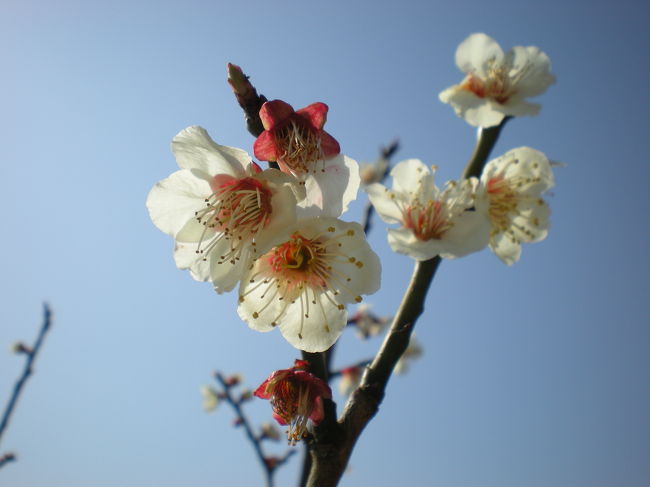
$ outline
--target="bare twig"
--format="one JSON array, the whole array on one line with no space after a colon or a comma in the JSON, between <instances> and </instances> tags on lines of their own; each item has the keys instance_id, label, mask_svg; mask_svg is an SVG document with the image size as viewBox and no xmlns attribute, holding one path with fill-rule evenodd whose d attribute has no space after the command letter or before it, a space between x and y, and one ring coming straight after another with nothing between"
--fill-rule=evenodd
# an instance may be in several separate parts
<instances>
[{"instance_id":1,"label":"bare twig","mask_svg":"<svg viewBox=\"0 0 650 487\"><path fill-rule=\"evenodd\" d=\"M52 313L49 305L45 303L43 307L43 321L39 333L33 346L29 348L19 343L17 351L26 355L26 362L22 373L15 385L11 397L10 397L0 422L0 442L7 427L12 414L23 389L28 379L33 374L33 365L46 335L51 326L52 317ZM10 453L6 453L0 460L0 467L11 461L15 460L15 456Z\"/></svg>"},{"instance_id":2,"label":"bare twig","mask_svg":"<svg viewBox=\"0 0 650 487\"><path fill-rule=\"evenodd\" d=\"M370 201L368 201L365 208L362 222L362 226L366 235L367 236L371 228L372 222L372 217L374 213L374 207ZM394 140L387 146L381 149L380 159L384 159L389 162L391 158L399 148L399 140ZM377 182L383 182L389 173L390 171L390 164L388 163L385 168L380 180Z\"/></svg>"},{"instance_id":3,"label":"bare twig","mask_svg":"<svg viewBox=\"0 0 650 487\"><path fill-rule=\"evenodd\" d=\"M215 377L223 388L222 398L233 408L236 414L236 424L243 427L247 437L253 446L259 461L263 468L265 473L267 487L273 487L274 483L274 474L277 468L287 462L290 457L296 452L292 448L286 452L284 456L279 458L265 455L262 446L262 441L263 437L255 434L241 406L243 400L234 398L231 392L232 383L225 378L221 373L215 371Z\"/></svg>"}]
</instances>

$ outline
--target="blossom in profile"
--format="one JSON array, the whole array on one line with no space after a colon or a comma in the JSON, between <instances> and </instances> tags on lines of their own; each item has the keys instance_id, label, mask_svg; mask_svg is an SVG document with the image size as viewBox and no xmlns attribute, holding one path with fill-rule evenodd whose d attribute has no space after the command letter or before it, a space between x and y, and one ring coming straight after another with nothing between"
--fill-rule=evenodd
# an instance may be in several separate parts
<instances>
[{"instance_id":1,"label":"blossom in profile","mask_svg":"<svg viewBox=\"0 0 650 487\"><path fill-rule=\"evenodd\" d=\"M309 372L309 363L301 360L296 360L294 366L288 369L279 370L274 372L255 390L254 395L260 398L270 400L273 410L273 416L279 424L288 426L287 435L290 444L294 445L303 438L307 430L308 420L317 426L324 418L323 398L328 399L332 397L331 390L327 384L317 377Z\"/></svg>"},{"instance_id":2,"label":"blossom in profile","mask_svg":"<svg viewBox=\"0 0 650 487\"><path fill-rule=\"evenodd\" d=\"M211 280L217 292L225 292L233 288L250 265L250 261L259 251L263 251L264 233L271 235L295 221L296 197L294 193L294 178L275 169L261 170L245 151L215 143L202 127L192 126L179 133L172 141L172 148L181 169L155 185L147 197L147 207L153 222L159 229L175 238L176 242L174 256L177 266L182 269L189 269L193 278L203 281Z\"/></svg>"},{"instance_id":3,"label":"blossom in profile","mask_svg":"<svg viewBox=\"0 0 650 487\"><path fill-rule=\"evenodd\" d=\"M286 340L296 348L309 352L319 352L328 349L340 335L347 322L346 303L361 303L363 294L372 294L379 289L381 268L379 258L369 247L360 224L344 222L334 218L327 217L300 220L281 235L269 251L257 258L241 282L238 314L253 329L264 332L278 327Z\"/></svg>"},{"instance_id":4,"label":"blossom in profile","mask_svg":"<svg viewBox=\"0 0 650 487\"><path fill-rule=\"evenodd\" d=\"M372 184L366 188L371 202L384 222L401 224L400 228L389 230L388 242L393 250L421 261L439 255L444 258L456 258L478 251L487 245L489 226L482 217L473 211L469 211L473 206L473 191L478 181L474 178L459 183L452 181L448 182L442 191L434 183L435 165L432 171L418 159L410 159L398 163L390 173L393 178L393 186L392 191L380 184Z\"/></svg>"},{"instance_id":5,"label":"blossom in profile","mask_svg":"<svg viewBox=\"0 0 650 487\"><path fill-rule=\"evenodd\" d=\"M549 86L555 82L555 77L551 72L551 64L547 55L534 46L515 46L508 53L504 53L499 44L486 34L477 33L471 35L460 44L456 52L456 65L466 76L460 84L449 87L440 93L439 97L442 102L451 104L457 115L473 126L488 127L499 125L506 116L536 115L540 109L540 105L526 101L527 98L537 96L545 92Z\"/></svg>"},{"instance_id":6,"label":"blossom in profile","mask_svg":"<svg viewBox=\"0 0 650 487\"><path fill-rule=\"evenodd\" d=\"M547 236L549 224L549 208L541 195L555 185L550 162L543 153L528 147L521 147L512 150L488 163L483 171L476 197L476 210L489 220L491 226L489 245L492 251L508 266L519 260L521 252L521 243L529 243L541 241Z\"/></svg>"}]
</instances>

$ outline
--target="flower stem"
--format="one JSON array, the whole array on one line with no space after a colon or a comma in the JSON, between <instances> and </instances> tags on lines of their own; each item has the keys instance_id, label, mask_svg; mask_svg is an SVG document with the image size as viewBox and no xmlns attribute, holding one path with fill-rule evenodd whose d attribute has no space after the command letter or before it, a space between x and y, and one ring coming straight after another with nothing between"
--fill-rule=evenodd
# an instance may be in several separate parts
<instances>
[{"instance_id":1,"label":"flower stem","mask_svg":"<svg viewBox=\"0 0 650 487\"><path fill-rule=\"evenodd\" d=\"M407 347L417 319L423 313L425 300L431 283L441 261L441 257L437 256L429 260L416 262L410 283L404 295L402 302L380 349L375 358L366 370L360 385L352 394L338 422L338 434L333 435L319 428L315 430L315 441L312 450L312 462L310 474L307 483L307 487L333 487L337 485L344 471L357 439L370 420L374 417L383 398L387 384L395 365ZM508 117L498 126L480 130L476 147L463 173L463 178L479 177ZM323 440L328 435L328 441Z\"/></svg>"},{"instance_id":2,"label":"flower stem","mask_svg":"<svg viewBox=\"0 0 650 487\"><path fill-rule=\"evenodd\" d=\"M44 304L43 311L43 321L38 335L34 345L30 348L23 347L22 353L27 354L27 359L22 374L15 384L13 392L8 402L0 422L0 441L8 425L11 416L26 382L33 372L33 365L37 355L40 350L46 334L51 327L52 315L51 310L48 304ZM1 466L15 459L14 454L7 454L2 457Z\"/></svg>"}]
</instances>

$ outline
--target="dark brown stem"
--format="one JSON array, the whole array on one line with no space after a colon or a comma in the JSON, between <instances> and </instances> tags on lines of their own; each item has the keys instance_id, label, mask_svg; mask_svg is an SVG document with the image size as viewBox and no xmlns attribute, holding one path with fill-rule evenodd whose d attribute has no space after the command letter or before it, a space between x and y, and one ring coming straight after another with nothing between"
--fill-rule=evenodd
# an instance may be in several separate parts
<instances>
[{"instance_id":1,"label":"dark brown stem","mask_svg":"<svg viewBox=\"0 0 650 487\"><path fill-rule=\"evenodd\" d=\"M424 304L430 285L440 263L441 258L437 256L427 261L416 262L412 277L401 304L381 347L374 360L366 370L360 385L352 394L339 420L336 428L325 433L316 428L312 451L312 463L310 475L307 483L307 487L333 487L337 485L344 471L357 439L367 424L375 415L384 396L386 386L395 365L407 347L416 322L424 310ZM498 126L480 131L476 147L470 160L463 173L463 178L480 175L489 155L507 119Z\"/></svg>"},{"instance_id":2,"label":"dark brown stem","mask_svg":"<svg viewBox=\"0 0 650 487\"><path fill-rule=\"evenodd\" d=\"M46 334L51 327L52 313L48 304L44 304L43 309L43 321L38 335L32 347L28 348L23 345L20 346L20 353L24 353L27 357L23 371L16 383L12 394L8 402L0 422L0 442L23 389L29 377L32 375L34 362L40 350ZM15 459L14 454L6 454L1 458L0 467Z\"/></svg>"}]
</instances>

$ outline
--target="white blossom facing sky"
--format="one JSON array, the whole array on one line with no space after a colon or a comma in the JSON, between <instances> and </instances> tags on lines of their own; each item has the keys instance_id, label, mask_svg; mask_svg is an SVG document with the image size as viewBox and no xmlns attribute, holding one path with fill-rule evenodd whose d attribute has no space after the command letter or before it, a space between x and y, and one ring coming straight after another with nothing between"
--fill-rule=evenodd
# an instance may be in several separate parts
<instances>
[{"instance_id":1,"label":"white blossom facing sky","mask_svg":"<svg viewBox=\"0 0 650 487\"><path fill-rule=\"evenodd\" d=\"M215 143L202 127L192 126L179 133L172 141L172 148L181 170L154 185L147 199L147 206L152 220L159 229L175 238L176 242L174 256L177 266L182 269L189 269L193 278L202 281L211 280L217 292L224 292L233 289L259 249L264 252L265 235L270 236L295 221L297 184L292 184L294 177L274 169L261 170L245 151Z\"/></svg>"},{"instance_id":2,"label":"white blossom facing sky","mask_svg":"<svg viewBox=\"0 0 650 487\"><path fill-rule=\"evenodd\" d=\"M238 314L253 329L265 332L278 327L287 341L296 348L309 352L318 352L326 350L337 340L347 323L346 304L362 302L361 294L371 294L379 290L381 266L378 256L370 249L361 226L357 223L344 222L334 218L316 218L300 221L281 236L271 250L257 259L246 276L241 281Z\"/></svg>"},{"instance_id":3,"label":"white blossom facing sky","mask_svg":"<svg viewBox=\"0 0 650 487\"><path fill-rule=\"evenodd\" d=\"M491 227L489 247L508 266L519 260L521 252L521 243L529 243L541 241L547 236L549 224L549 209L547 204L542 198L542 194L554 186L554 179L549 161L543 153L528 147L519 147L487 163L482 174L476 198L476 210L489 219Z\"/></svg>"},{"instance_id":4,"label":"white blossom facing sky","mask_svg":"<svg viewBox=\"0 0 650 487\"><path fill-rule=\"evenodd\" d=\"M473 126L488 127L498 125L507 116L536 115L540 109L540 104L528 102L527 98L537 96L545 92L549 86L555 82L555 77L551 72L550 60L546 54L534 46L515 46L506 54L494 39L481 32L471 35L458 46L455 57L457 66L466 75L462 83L449 87L440 93L439 98L443 103L449 103L454 109L457 115Z\"/></svg>"},{"instance_id":5,"label":"white blossom facing sky","mask_svg":"<svg viewBox=\"0 0 650 487\"><path fill-rule=\"evenodd\" d=\"M394 181L392 190L378 183L370 185L366 189L370 199L381 218L388 223L399 223L401 228L388 230L388 241L393 251L407 255L417 260L427 260L437 255L446 258L460 257L479 250L487 245L489 230L488 225L482 217L475 212L467 210L473 207L473 189L477 182L475 178L458 182L453 181L447 182L444 189L440 190L434 183L435 166L433 172L419 159L409 159L399 163L390 171Z\"/></svg>"}]
</instances>

